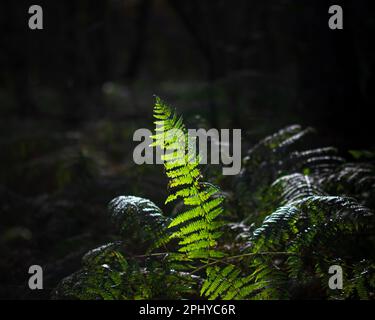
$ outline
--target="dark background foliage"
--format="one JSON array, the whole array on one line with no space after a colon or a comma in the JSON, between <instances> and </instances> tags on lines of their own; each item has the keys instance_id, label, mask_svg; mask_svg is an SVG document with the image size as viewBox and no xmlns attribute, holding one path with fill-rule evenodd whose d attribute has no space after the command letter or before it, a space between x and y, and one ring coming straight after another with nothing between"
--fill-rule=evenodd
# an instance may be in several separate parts
<instances>
[{"instance_id":1,"label":"dark background foliage","mask_svg":"<svg viewBox=\"0 0 375 320\"><path fill-rule=\"evenodd\" d=\"M1 2L0 19L0 107L0 298L46 298L60 279L78 268L82 253L114 237L105 215L107 202L117 195L132 194L149 198L162 207L165 192L165 181L159 166L136 166L132 160L132 135L135 129L142 127L151 128L153 94L157 94L178 108L192 126L244 129L244 147L252 145L260 138L288 124L297 123L317 127L322 142L335 145L343 149L374 149L372 112L375 101L375 53L372 44L375 34L374 1L282 0L188 0L29 1L8 1ZM27 289L28 267L32 264L41 264L45 270L45 290L35 293ZM344 30L331 31L328 27L328 7L338 3L344 8ZM40 4L44 11L44 30L28 30L28 7L33 4Z\"/></svg>"}]
</instances>

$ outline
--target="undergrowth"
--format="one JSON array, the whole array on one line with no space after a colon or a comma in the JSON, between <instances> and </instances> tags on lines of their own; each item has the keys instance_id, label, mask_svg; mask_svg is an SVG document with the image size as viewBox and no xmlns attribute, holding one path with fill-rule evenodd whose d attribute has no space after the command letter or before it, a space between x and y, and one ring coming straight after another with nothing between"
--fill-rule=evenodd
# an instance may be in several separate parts
<instances>
[{"instance_id":1,"label":"undergrowth","mask_svg":"<svg viewBox=\"0 0 375 320\"><path fill-rule=\"evenodd\" d=\"M310 147L311 138L316 132L311 128L304 129L297 125L289 126L262 140L247 152L241 173L230 181L230 190L222 191L211 183L204 182L199 165L199 156L190 154L189 147L195 141L190 141L181 116L157 97L154 112L156 129L152 145L166 152L163 156L165 173L169 180L166 203L175 202L180 209L177 215L165 214L149 200L131 196L124 196L113 199L109 206L110 218L116 228L119 240L89 252L83 259L83 268L62 281L53 294L55 298L99 299L147 299L158 298L175 299L204 297L210 299L375 299L374 255L374 221L375 159L358 157L359 150L351 153L357 156L349 161L333 147ZM331 265L339 265L344 273L342 290L333 290L327 285L331 276L328 272Z\"/></svg>"}]
</instances>

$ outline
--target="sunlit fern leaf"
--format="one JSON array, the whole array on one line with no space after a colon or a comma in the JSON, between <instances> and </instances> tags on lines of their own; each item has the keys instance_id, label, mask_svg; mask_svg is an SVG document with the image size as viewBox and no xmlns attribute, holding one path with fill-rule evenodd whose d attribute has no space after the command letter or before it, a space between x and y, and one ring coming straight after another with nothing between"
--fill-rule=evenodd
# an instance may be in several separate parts
<instances>
[{"instance_id":1,"label":"sunlit fern leaf","mask_svg":"<svg viewBox=\"0 0 375 320\"><path fill-rule=\"evenodd\" d=\"M222 206L223 198L218 189L212 185L199 182L202 177L198 168L199 162L199 156L190 153L190 147L193 142L189 139L186 128L183 123L182 117L178 117L160 98L156 97L156 101L154 109L154 113L156 128L156 134L152 136L153 142L151 145L161 148L164 152L162 158L167 176L170 180L168 185L171 190L171 194L166 198L166 203L181 199L186 207L186 211L182 212L173 219L169 225L174 231L169 238L175 238L179 240L179 251L183 256L173 255L179 259L207 259L215 257L224 256L222 252L214 250L217 244L217 240L221 235L220 229L224 223L217 220L218 216L222 213Z\"/></svg>"}]
</instances>

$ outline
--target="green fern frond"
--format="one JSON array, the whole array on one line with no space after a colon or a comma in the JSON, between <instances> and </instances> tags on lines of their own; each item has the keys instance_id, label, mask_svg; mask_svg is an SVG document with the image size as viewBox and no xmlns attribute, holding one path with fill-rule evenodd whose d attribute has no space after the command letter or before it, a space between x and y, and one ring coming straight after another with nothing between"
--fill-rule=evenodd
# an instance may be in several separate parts
<instances>
[{"instance_id":1,"label":"green fern frond","mask_svg":"<svg viewBox=\"0 0 375 320\"><path fill-rule=\"evenodd\" d=\"M275 181L271 186L271 192L278 194L278 202L282 205L296 200L315 195L325 195L324 191L320 189L308 175L304 175L299 173L294 173L296 174L287 175L280 178Z\"/></svg>"},{"instance_id":2,"label":"green fern frond","mask_svg":"<svg viewBox=\"0 0 375 320\"><path fill-rule=\"evenodd\" d=\"M315 225L325 225L329 222L337 221L341 224L348 223L348 227L353 223L358 222L368 217L372 216L372 212L358 203L353 199L335 196L310 196L289 203L285 206L279 208L265 219L261 227L254 231L252 239L255 243L260 239L266 239L268 243L273 243L287 236L290 239L291 234L298 234L304 232L306 233L312 230ZM308 216L304 213L308 212Z\"/></svg>"},{"instance_id":3,"label":"green fern frond","mask_svg":"<svg viewBox=\"0 0 375 320\"><path fill-rule=\"evenodd\" d=\"M223 253L215 250L218 238L221 236L220 228L224 224L216 219L223 211L221 206L223 199L217 188L209 184L200 183L201 175L198 168L199 162L199 157L195 155L190 154L190 147L193 142L189 139L186 128L183 123L182 117L178 117L172 109L162 102L160 98L156 97L156 101L154 109L154 113L156 128L156 134L152 136L153 141L152 146L160 147L165 152L162 158L172 193L167 198L165 202L168 203L180 199L182 200L187 209L172 220L168 227L174 229L170 237L178 239L180 248L178 250L184 257L176 256L180 259L209 259L215 257L223 256Z\"/></svg>"},{"instance_id":4,"label":"green fern frond","mask_svg":"<svg viewBox=\"0 0 375 320\"><path fill-rule=\"evenodd\" d=\"M239 278L241 271L235 265L231 264L222 269L218 266L212 267L207 268L207 278L204 283L201 290L201 294L207 297L212 300L220 296L224 299L233 299L236 295L240 298L241 291L247 283L246 279Z\"/></svg>"}]
</instances>

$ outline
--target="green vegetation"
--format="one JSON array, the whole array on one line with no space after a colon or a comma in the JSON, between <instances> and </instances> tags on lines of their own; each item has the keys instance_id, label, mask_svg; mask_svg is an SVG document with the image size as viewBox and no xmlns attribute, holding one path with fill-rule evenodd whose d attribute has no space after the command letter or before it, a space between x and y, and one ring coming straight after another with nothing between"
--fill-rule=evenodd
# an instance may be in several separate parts
<instances>
[{"instance_id":1,"label":"green vegetation","mask_svg":"<svg viewBox=\"0 0 375 320\"><path fill-rule=\"evenodd\" d=\"M312 128L303 129L299 126L290 126L266 138L249 150L243 161L243 170L239 176L222 180L224 193L211 183L201 182L202 176L198 168L199 158L190 159L187 146L182 152L176 150L179 139L188 139L182 119L157 97L154 112L157 127L153 145L169 151L162 157L171 192L165 203L177 202L175 214L164 214L151 200L130 196L113 198L109 206L110 219L116 228L120 240L93 250L84 256L82 269L62 281L54 293L54 298L103 299L175 299L204 297L214 299L375 299L374 214L375 167L371 153L366 153L366 162L349 162L332 147L310 149L305 144L314 132ZM328 287L329 267L333 265L340 265L345 273L343 290L332 290ZM185 136L178 137L169 133L175 129L181 129ZM136 246L140 254L129 254L131 246Z\"/></svg>"}]
</instances>

